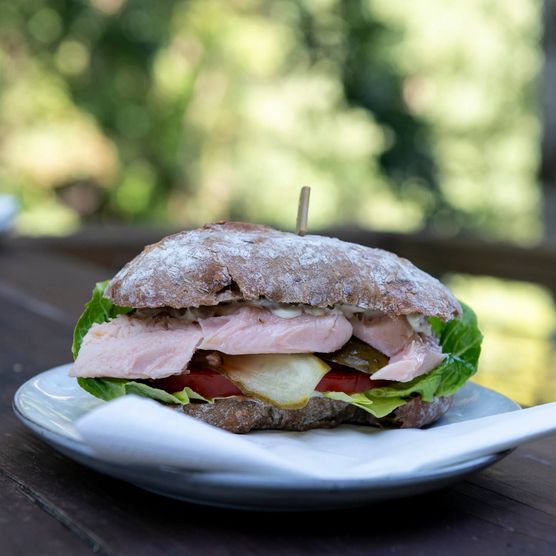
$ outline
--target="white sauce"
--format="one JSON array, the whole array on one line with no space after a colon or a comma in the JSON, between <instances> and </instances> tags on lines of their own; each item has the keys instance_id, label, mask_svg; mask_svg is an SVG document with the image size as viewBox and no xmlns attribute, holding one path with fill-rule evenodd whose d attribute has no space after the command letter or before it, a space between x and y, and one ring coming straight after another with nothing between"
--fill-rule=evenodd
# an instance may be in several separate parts
<instances>
[{"instance_id":1,"label":"white sauce","mask_svg":"<svg viewBox=\"0 0 556 556\"><path fill-rule=\"evenodd\" d=\"M298 317L304 312L300 307L292 307L286 306L284 307L278 307L269 309L272 314L278 317L285 319L289 319L293 318Z\"/></svg>"},{"instance_id":2,"label":"white sauce","mask_svg":"<svg viewBox=\"0 0 556 556\"><path fill-rule=\"evenodd\" d=\"M329 314L343 314L348 320L356 316L361 319L370 319L383 314L379 312L351 305L340 305L330 308L315 307L303 304L284 304L272 302L265 300L246 302L236 302L222 303L218 305L183 309L141 309L136 312L136 316L153 316L162 312L180 320L197 321L201 318L206 318L231 314L241 306L250 306L264 308L268 310L277 317L285 319L292 319L304 314L315 316L323 316ZM432 334L432 329L426 317L421 314L411 314L406 317L410 325L418 334Z\"/></svg>"},{"instance_id":3,"label":"white sauce","mask_svg":"<svg viewBox=\"0 0 556 556\"><path fill-rule=\"evenodd\" d=\"M416 332L420 334L424 334L432 336L432 328L426 316L417 313L415 314L407 315L406 317L410 325Z\"/></svg>"}]
</instances>

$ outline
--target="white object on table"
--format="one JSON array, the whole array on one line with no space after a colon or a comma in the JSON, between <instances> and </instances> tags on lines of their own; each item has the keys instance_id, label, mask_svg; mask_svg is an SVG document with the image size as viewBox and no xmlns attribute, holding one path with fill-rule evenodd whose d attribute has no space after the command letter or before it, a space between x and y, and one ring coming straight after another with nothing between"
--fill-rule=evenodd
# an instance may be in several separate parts
<instances>
[{"instance_id":1,"label":"white object on table","mask_svg":"<svg viewBox=\"0 0 556 556\"><path fill-rule=\"evenodd\" d=\"M17 200L13 195L0 194L0 233L8 231L12 227L19 208Z\"/></svg>"},{"instance_id":2,"label":"white object on table","mask_svg":"<svg viewBox=\"0 0 556 556\"><path fill-rule=\"evenodd\" d=\"M169 466L198 471L295 476L334 479L357 479L388 475L402 475L453 464L516 447L521 443L556 433L556 402L531 408L428 429L383 430L374 428L342 427L336 429L334 435L321 435L318 430L302 433L278 431L274 434L235 435L209 425L150 400L133 396L125 396L101 406L82 417L76 422L76 428L82 440L103 460L126 464Z\"/></svg>"}]
</instances>

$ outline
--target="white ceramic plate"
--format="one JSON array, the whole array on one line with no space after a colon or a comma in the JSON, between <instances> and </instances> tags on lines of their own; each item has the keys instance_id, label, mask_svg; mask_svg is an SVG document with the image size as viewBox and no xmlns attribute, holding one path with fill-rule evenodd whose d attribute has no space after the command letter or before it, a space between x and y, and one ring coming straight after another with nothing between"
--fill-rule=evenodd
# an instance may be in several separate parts
<instances>
[{"instance_id":1,"label":"white ceramic plate","mask_svg":"<svg viewBox=\"0 0 556 556\"><path fill-rule=\"evenodd\" d=\"M505 452L474 459L460 464L408 475L377 477L370 479L339 480L276 478L243 474L194 472L171 467L125 466L101 460L81 441L74 428L75 420L103 403L82 390L68 374L69 364L41 373L23 384L15 394L14 409L21 421L40 437L65 455L91 468L166 496L209 505L247 509L288 510L311 510L358 506L381 500L413 495L442 487L461 479L472 472L490 466L510 452ZM446 415L432 426L439 426L519 409L518 405L507 397L473 383L469 383L456 394L452 407Z\"/></svg>"}]
</instances>

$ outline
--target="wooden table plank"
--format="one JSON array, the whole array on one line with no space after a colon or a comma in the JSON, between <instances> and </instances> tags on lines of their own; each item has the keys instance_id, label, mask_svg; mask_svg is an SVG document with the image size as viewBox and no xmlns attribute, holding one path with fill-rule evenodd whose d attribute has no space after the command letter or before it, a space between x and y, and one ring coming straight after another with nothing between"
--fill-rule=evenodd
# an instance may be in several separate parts
<instances>
[{"instance_id":1,"label":"wooden table plank","mask_svg":"<svg viewBox=\"0 0 556 556\"><path fill-rule=\"evenodd\" d=\"M0 310L0 496L10 504L10 512L0 513L0 531L13 554L25 545L21 535L49 536L45 552L58 548L58 554L80 554L94 549L103 554L132 554L136 555L181 554L313 554L428 554L555 554L556 548L556 442L552 439L538 441L520 449L499 464L448 489L413 498L355 509L314 514L236 512L192 505L160 497L86 469L54 451L26 430L16 419L9 405L17 386L40 370L68 361L73 319L87 298L93 282L103 276L103 269L80 266L58 258L47 261L36 255L11 253L8 259L0 252ZM46 302L63 313L64 319L33 309L28 299ZM10 288L17 288L27 299L9 296Z\"/></svg>"},{"instance_id":2,"label":"wooden table plank","mask_svg":"<svg viewBox=\"0 0 556 556\"><path fill-rule=\"evenodd\" d=\"M529 443L521 447L510 458L479 474L471 482L484 490L496 493L508 502L517 502L543 514L552 523L556 523L556 439L553 437ZM556 527L550 537L556 541ZM539 519L544 520L545 518L539 514ZM534 512L530 512L529 517L533 517Z\"/></svg>"},{"instance_id":3,"label":"wooden table plank","mask_svg":"<svg viewBox=\"0 0 556 556\"><path fill-rule=\"evenodd\" d=\"M82 261L77 264L71 259L46 251L31 250L24 252L4 247L0 252L0 292L33 311L43 313L50 318L63 321L71 325L82 312L84 303L88 300L94 284L112 276L107 269Z\"/></svg>"},{"instance_id":4,"label":"wooden table plank","mask_svg":"<svg viewBox=\"0 0 556 556\"><path fill-rule=\"evenodd\" d=\"M64 553L70 553L77 556L91 553L91 548L57 519L49 515L24 488L10 478L0 472L0 538L2 554L11 556L37 554L44 556L58 556ZM14 523L14 516L17 516L23 520L18 524ZM14 534L14 526L16 526L20 534Z\"/></svg>"}]
</instances>

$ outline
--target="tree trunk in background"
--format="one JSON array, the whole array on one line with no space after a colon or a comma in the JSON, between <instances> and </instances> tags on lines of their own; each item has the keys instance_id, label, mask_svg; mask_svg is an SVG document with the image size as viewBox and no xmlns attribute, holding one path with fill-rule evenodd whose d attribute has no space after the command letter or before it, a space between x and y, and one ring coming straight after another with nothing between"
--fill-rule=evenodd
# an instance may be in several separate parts
<instances>
[{"instance_id":1,"label":"tree trunk in background","mask_svg":"<svg viewBox=\"0 0 556 556\"><path fill-rule=\"evenodd\" d=\"M544 0L544 21L543 48L545 56L541 87L542 117L543 134L542 141L540 177L544 195L544 205L545 231L547 239L556 239L556 0Z\"/></svg>"}]
</instances>

